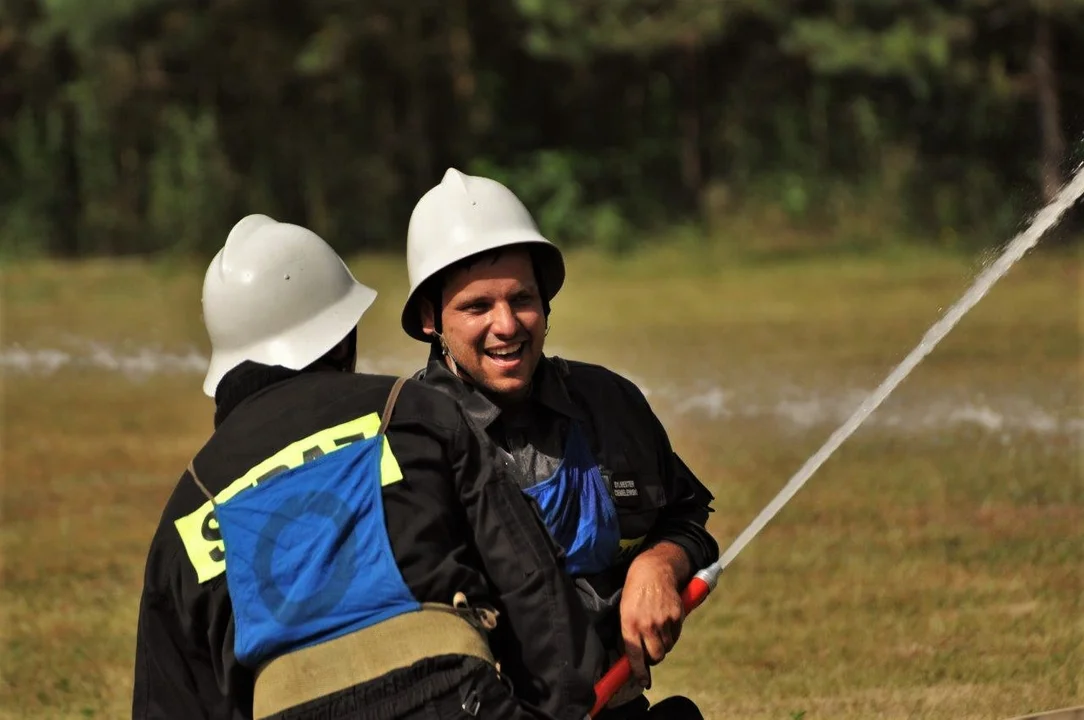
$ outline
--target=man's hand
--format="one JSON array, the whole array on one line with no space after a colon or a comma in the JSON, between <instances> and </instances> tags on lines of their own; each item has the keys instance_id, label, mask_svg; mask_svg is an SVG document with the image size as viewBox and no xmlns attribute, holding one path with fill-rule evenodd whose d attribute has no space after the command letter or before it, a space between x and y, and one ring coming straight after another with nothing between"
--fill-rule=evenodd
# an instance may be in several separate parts
<instances>
[{"instance_id":1,"label":"man's hand","mask_svg":"<svg viewBox=\"0 0 1084 720\"><path fill-rule=\"evenodd\" d=\"M645 551L634 559L628 571L620 603L621 629L633 677L645 688L650 688L650 675L647 665L659 663L678 641L685 615L679 589L690 573L689 562L684 550L675 544L665 541Z\"/></svg>"}]
</instances>

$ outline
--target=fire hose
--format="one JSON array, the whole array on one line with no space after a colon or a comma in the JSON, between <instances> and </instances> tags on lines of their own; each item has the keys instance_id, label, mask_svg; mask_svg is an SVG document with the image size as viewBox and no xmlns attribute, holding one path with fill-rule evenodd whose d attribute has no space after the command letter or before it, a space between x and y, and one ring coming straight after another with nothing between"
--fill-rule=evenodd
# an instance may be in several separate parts
<instances>
[{"instance_id":1,"label":"fire hose","mask_svg":"<svg viewBox=\"0 0 1084 720\"><path fill-rule=\"evenodd\" d=\"M806 462L745 530L731 544L715 563L698 572L683 590L681 597L686 615L698 607L716 587L719 576L756 535L789 501L813 474L887 397L1007 271L1033 247L1039 240L1084 193L1084 165L1078 167L1069 181L1052 201L1038 213L1028 227L1012 240L1000 256L981 273L958 301L931 327L912 351L863 402L855 411ZM623 656L595 685L596 701L589 716L594 718L630 678L631 670L627 656Z\"/></svg>"}]
</instances>

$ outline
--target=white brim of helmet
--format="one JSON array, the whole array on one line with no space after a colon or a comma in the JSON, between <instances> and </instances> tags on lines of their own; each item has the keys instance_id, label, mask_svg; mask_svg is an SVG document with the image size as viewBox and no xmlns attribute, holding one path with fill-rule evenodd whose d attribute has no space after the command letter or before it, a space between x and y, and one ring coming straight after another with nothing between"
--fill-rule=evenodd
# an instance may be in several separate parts
<instances>
[{"instance_id":1,"label":"white brim of helmet","mask_svg":"<svg viewBox=\"0 0 1084 720\"><path fill-rule=\"evenodd\" d=\"M313 363L334 347L358 324L362 316L378 296L375 290L356 282L349 292L335 303L311 319L282 333L277 337L248 346L213 352L203 384L203 392L209 397L214 397L219 384L224 376L231 370L247 360L271 366L280 366L297 371Z\"/></svg>"}]
</instances>

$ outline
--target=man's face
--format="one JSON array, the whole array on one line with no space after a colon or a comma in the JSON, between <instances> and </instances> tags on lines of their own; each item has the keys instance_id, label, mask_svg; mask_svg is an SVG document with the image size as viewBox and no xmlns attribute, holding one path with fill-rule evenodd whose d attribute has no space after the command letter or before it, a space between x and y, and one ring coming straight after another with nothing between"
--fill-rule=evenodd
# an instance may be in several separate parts
<instances>
[{"instance_id":1,"label":"man's face","mask_svg":"<svg viewBox=\"0 0 1084 720\"><path fill-rule=\"evenodd\" d=\"M525 249L513 248L496 255L483 256L471 265L452 272L445 280L442 317L443 333L446 344L456 364L487 391L498 399L514 401L523 398L529 390L530 381L542 354L546 327L542 301L529 252Z\"/></svg>"}]
</instances>

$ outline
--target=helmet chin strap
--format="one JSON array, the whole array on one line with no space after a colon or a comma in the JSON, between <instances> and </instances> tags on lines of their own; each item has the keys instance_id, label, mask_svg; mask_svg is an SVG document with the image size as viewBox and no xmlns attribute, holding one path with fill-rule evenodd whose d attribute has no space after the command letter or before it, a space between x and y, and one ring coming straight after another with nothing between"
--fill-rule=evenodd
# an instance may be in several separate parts
<instances>
[{"instance_id":1,"label":"helmet chin strap","mask_svg":"<svg viewBox=\"0 0 1084 720\"><path fill-rule=\"evenodd\" d=\"M480 388L484 386L479 382L457 362L443 334L434 329L431 334L437 338L440 344L443 356L450 365L452 371L456 376L469 381Z\"/></svg>"}]
</instances>

